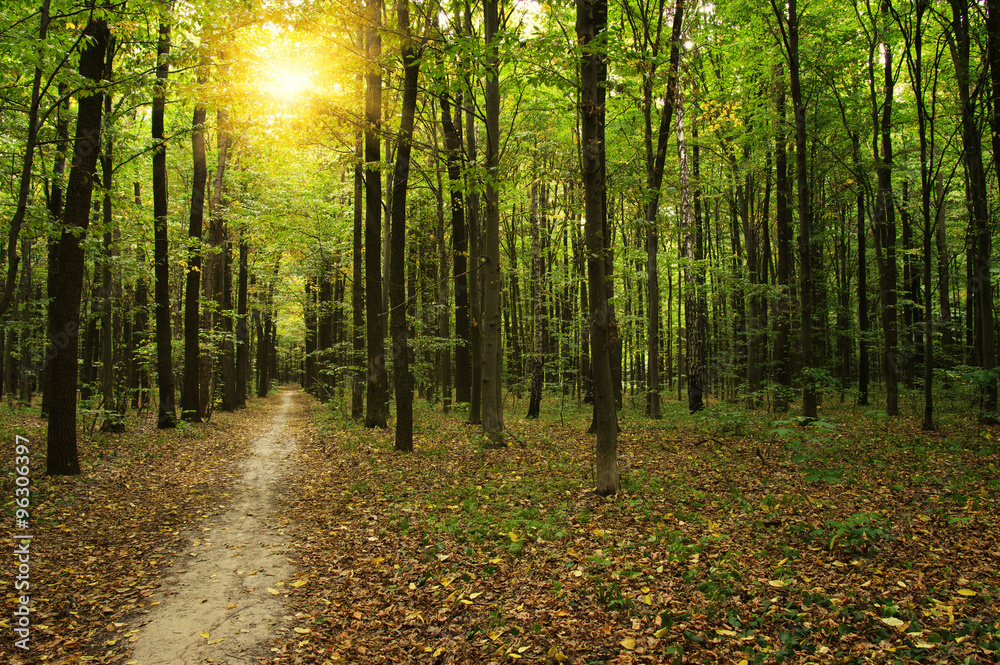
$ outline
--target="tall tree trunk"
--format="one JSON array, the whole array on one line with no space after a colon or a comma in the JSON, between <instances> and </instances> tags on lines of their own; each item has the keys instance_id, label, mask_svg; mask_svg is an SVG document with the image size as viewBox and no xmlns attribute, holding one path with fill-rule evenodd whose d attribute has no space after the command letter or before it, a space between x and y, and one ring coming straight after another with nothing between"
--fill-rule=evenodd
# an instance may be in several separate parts
<instances>
[{"instance_id":1,"label":"tall tree trunk","mask_svg":"<svg viewBox=\"0 0 1000 665\"><path fill-rule=\"evenodd\" d=\"M113 227L114 223L112 204L113 176L113 142L110 133L105 138L103 154L99 157L102 171L101 185L104 192L102 202L103 240L103 257L101 274L102 286L102 324L101 351L102 371L101 382L104 417L101 427L101 432L121 432L125 429L123 417L116 402L116 380L117 364L115 360L116 343L119 337L114 322L118 317L114 312L115 290L113 281L112 264L116 251L113 241ZM112 63L115 47L115 37L111 36L105 62L105 79L111 80L113 75ZM109 120L112 109L112 92L104 92L104 116Z\"/></svg>"},{"instance_id":2,"label":"tall tree trunk","mask_svg":"<svg viewBox=\"0 0 1000 665\"><path fill-rule=\"evenodd\" d=\"M310 276L305 279L304 319L305 331L305 350L304 371L302 386L305 391L314 395L318 394L317 362L318 318L315 294L316 290L314 279Z\"/></svg>"},{"instance_id":3,"label":"tall tree trunk","mask_svg":"<svg viewBox=\"0 0 1000 665\"><path fill-rule=\"evenodd\" d=\"M217 163L214 180L210 210L210 242L212 249L206 273L208 280L205 291L207 297L215 301L212 327L223 332L218 350L222 382L221 410L229 412L236 408L234 347L230 337L232 330L232 314L231 244L228 239L225 204L226 176L230 149L229 116L227 109L221 108L217 110ZM203 374L202 385L203 391L205 386ZM203 404L206 396L202 394ZM210 361L207 368L211 371Z\"/></svg>"},{"instance_id":4,"label":"tall tree trunk","mask_svg":"<svg viewBox=\"0 0 1000 665\"><path fill-rule=\"evenodd\" d=\"M954 60L962 112L961 123L967 184L972 215L969 221L970 234L974 239L973 274L969 289L974 300L978 355L982 368L990 375L982 386L981 420L991 423L997 422L997 379L992 375L996 364L992 277L991 276L992 234L987 197L988 188L983 163L981 134L976 118L976 101L971 91L969 4L961 0L948 0L952 10L952 32L954 36ZM1000 104L990 111L1000 114Z\"/></svg>"},{"instance_id":5,"label":"tall tree trunk","mask_svg":"<svg viewBox=\"0 0 1000 665\"><path fill-rule=\"evenodd\" d=\"M894 83L892 60L892 50L885 33L888 28L888 4L883 0L881 12L881 26L878 36L883 54L883 74L884 100L879 101L875 87L874 55L870 60L870 100L872 107L873 124L876 134L873 139L873 152L876 159L877 188L874 217L876 252L878 262L883 340L882 368L886 384L886 412L891 416L899 415L898 378L899 374L898 335L896 241L895 208L891 183L893 159L891 137L891 119ZM877 45L872 45L873 54Z\"/></svg>"},{"instance_id":6,"label":"tall tree trunk","mask_svg":"<svg viewBox=\"0 0 1000 665\"><path fill-rule=\"evenodd\" d=\"M467 160L470 167L470 181L467 185L468 196L466 205L468 240L469 268L470 357L471 358L469 424L481 424L482 390L482 279L480 256L481 246L480 239L478 182L476 172L477 159L476 108L475 90L470 77L465 80L467 93L465 108L465 116L466 128L465 132ZM466 3L464 31L468 37L474 36L472 20L472 3ZM467 63L470 72L473 64Z\"/></svg>"},{"instance_id":7,"label":"tall tree trunk","mask_svg":"<svg viewBox=\"0 0 1000 665\"><path fill-rule=\"evenodd\" d=\"M647 417L658 420L661 416L661 404L659 374L660 358L660 304L658 258L659 237L657 215L667 148L671 132L674 98L677 86L682 31L685 0L677 0L674 13L670 42L669 67L667 88L656 138L655 153L652 140L653 98L652 93L653 77L648 77L643 89L643 112L644 116L647 187L645 210L646 237L645 242L648 284L647 361Z\"/></svg>"},{"instance_id":8,"label":"tall tree trunk","mask_svg":"<svg viewBox=\"0 0 1000 665\"><path fill-rule=\"evenodd\" d=\"M531 187L530 218L532 258L532 282L531 280L533 330L531 355L532 369L527 418L539 418L544 376L543 329L545 324L543 315L542 296L543 287L542 280L542 261L540 249L538 206L538 186L534 175Z\"/></svg>"},{"instance_id":9,"label":"tall tree trunk","mask_svg":"<svg viewBox=\"0 0 1000 665\"><path fill-rule=\"evenodd\" d=\"M52 397L47 434L47 473L51 475L80 474L76 435L78 327L85 258L82 243L88 227L94 183L93 176L98 159L103 111L103 92L97 87L89 96L81 97L78 103L77 125L73 160L67 188L61 233L56 250L59 279L49 311L48 335L58 352L49 360L52 365ZM83 35L88 38L80 57L79 74L96 86L103 75L105 55L110 42L110 29L103 18L89 20Z\"/></svg>"},{"instance_id":10,"label":"tall tree trunk","mask_svg":"<svg viewBox=\"0 0 1000 665\"><path fill-rule=\"evenodd\" d=\"M61 218L63 210L63 196L66 155L70 146L69 129L70 120L69 113L68 84L62 83L58 87L60 97L65 100L57 107L56 135L57 139L48 207L49 214L53 223L57 223ZM45 360L42 371L42 386L43 394L41 408L41 416L47 419L51 402L51 365L48 361L50 353L59 352L52 340L46 339ZM48 260L46 284L46 293L49 304L45 307L47 314L58 283L58 268L56 252L57 242L50 240L47 247Z\"/></svg>"},{"instance_id":11,"label":"tall tree trunk","mask_svg":"<svg viewBox=\"0 0 1000 665\"><path fill-rule=\"evenodd\" d=\"M618 431L612 379L609 319L606 282L606 240L604 166L606 158L606 146L603 129L605 114L607 68L604 35L607 25L607 0L576 0L576 34L583 48L580 66L580 111L582 139L582 176L584 187L585 231L587 252L589 303L595 408L593 428L596 432L596 492L603 496L614 494L620 489L620 476L617 464L617 449Z\"/></svg>"},{"instance_id":12,"label":"tall tree trunk","mask_svg":"<svg viewBox=\"0 0 1000 665\"><path fill-rule=\"evenodd\" d=\"M471 398L471 365L470 348L471 340L469 312L468 240L465 223L465 210L462 183L462 138L460 133L462 104L461 99L456 101L455 119L452 118L448 95L443 95L441 99L441 120L445 141L450 197L452 240L452 272L454 281L455 319L455 333L457 341L454 354L455 362L455 394L457 402L468 403Z\"/></svg>"},{"instance_id":13,"label":"tall tree trunk","mask_svg":"<svg viewBox=\"0 0 1000 665\"><path fill-rule=\"evenodd\" d=\"M387 379L385 363L385 311L383 295L381 265L381 202L380 137L382 96L381 55L381 0L367 0L368 23L365 46L368 70L367 75L365 151L366 172L365 183L365 260L366 276L365 283L367 314L367 404L365 426L369 428L386 428L388 415Z\"/></svg>"},{"instance_id":14,"label":"tall tree trunk","mask_svg":"<svg viewBox=\"0 0 1000 665\"><path fill-rule=\"evenodd\" d=\"M407 303L405 287L406 233L406 204L412 139L417 101L420 51L410 32L408 0L397 0L398 28L403 41L401 52L404 68L403 94L396 163L394 171L391 207L389 294L391 306L391 329L396 417L394 446L396 450L408 452L413 450L413 378L409 365L410 352L407 325Z\"/></svg>"},{"instance_id":15,"label":"tall tree trunk","mask_svg":"<svg viewBox=\"0 0 1000 665\"><path fill-rule=\"evenodd\" d=\"M502 287L500 257L499 162L500 158L499 127L500 98L499 77L500 73L498 40L499 20L499 0L484 0L484 17L486 56L485 110L486 114L486 173L483 264L482 349L482 422L484 435L492 447L504 446L503 432L504 428L501 379L502 365L500 294Z\"/></svg>"},{"instance_id":16,"label":"tall tree trunk","mask_svg":"<svg viewBox=\"0 0 1000 665\"><path fill-rule=\"evenodd\" d=\"M242 228L239 235L239 265L237 293L236 350L235 370L236 400L235 405L236 409L245 408L248 391L247 384L249 365L249 353L250 329L247 317L248 303L248 259L249 247Z\"/></svg>"},{"instance_id":17,"label":"tall tree trunk","mask_svg":"<svg viewBox=\"0 0 1000 665\"><path fill-rule=\"evenodd\" d=\"M792 98L795 124L796 166L796 179L798 194L799 234L798 246L800 265L798 292L800 307L800 339L802 364L803 415L808 418L817 418L818 394L813 373L816 362L813 352L813 272L814 250L811 232L810 192L807 165L806 109L801 87L799 41L799 18L796 0L789 0L787 8L787 19L781 16L773 0L772 5L782 28L782 33L789 66L790 91Z\"/></svg>"},{"instance_id":18,"label":"tall tree trunk","mask_svg":"<svg viewBox=\"0 0 1000 665\"><path fill-rule=\"evenodd\" d=\"M172 349L169 250L167 222L168 208L168 191L166 161L166 143L164 137L164 116L167 83L169 71L170 27L169 16L165 15L169 10L164 6L160 20L157 47L156 86L154 90L152 109L152 139L154 146L152 161L152 171L154 210L154 287L156 338L158 403L157 427L170 429L176 425L174 378L172 363Z\"/></svg>"},{"instance_id":19,"label":"tall tree trunk","mask_svg":"<svg viewBox=\"0 0 1000 665\"><path fill-rule=\"evenodd\" d=\"M27 206L31 189L31 179L38 132L38 116L41 97L41 82L43 73L40 65L34 71L27 122L27 134L21 168L15 213L10 223L7 246L7 270L0 292L0 320L2 320L13 299L18 268L20 260L17 253L19 234L27 213ZM49 8L51 0L43 0L39 11L40 21L38 35L38 45L44 44L50 22Z\"/></svg>"},{"instance_id":20,"label":"tall tree trunk","mask_svg":"<svg viewBox=\"0 0 1000 665\"><path fill-rule=\"evenodd\" d=\"M365 370L365 311L364 271L365 249L364 222L365 202L364 183L364 134L360 127L355 131L355 149L353 205L353 223L352 244L353 248L352 273L352 342L353 354L351 364L356 368L352 372L352 383L351 416L353 421L360 422L364 416ZM357 48L359 53L364 51L365 28L359 23L357 30ZM357 77L358 89L363 89L363 76L360 72Z\"/></svg>"},{"instance_id":21,"label":"tall tree trunk","mask_svg":"<svg viewBox=\"0 0 1000 665\"><path fill-rule=\"evenodd\" d=\"M206 105L197 101L192 118L192 146L193 172L188 235L191 246L189 250L186 272L184 311L184 378L181 399L181 418L191 422L201 422L203 416L201 399L200 330L199 304L201 293L200 287L201 275L201 241L205 202L205 190L207 179L207 166L205 142Z\"/></svg>"},{"instance_id":22,"label":"tall tree trunk","mask_svg":"<svg viewBox=\"0 0 1000 665\"><path fill-rule=\"evenodd\" d=\"M701 233L692 210L689 162L685 137L685 111L682 96L676 93L674 101L675 106L679 183L681 197L680 216L683 241L681 248L685 287L684 294L684 322L686 335L685 344L686 356L688 407L690 412L694 413L704 408L703 397L706 379L704 349L705 340L700 338L704 331L703 321L705 314L702 310L703 299L701 292L704 287L700 278L701 243L699 238Z\"/></svg>"},{"instance_id":23,"label":"tall tree trunk","mask_svg":"<svg viewBox=\"0 0 1000 665\"><path fill-rule=\"evenodd\" d=\"M857 405L866 407L869 402L869 384L870 368L868 335L870 328L868 293L866 230L866 201L864 188L859 186L856 198L857 220L858 284L859 355L858 370L858 388ZM860 137L855 131L852 135L852 144L853 158L856 172L861 175Z\"/></svg>"},{"instance_id":24,"label":"tall tree trunk","mask_svg":"<svg viewBox=\"0 0 1000 665\"><path fill-rule=\"evenodd\" d=\"M788 176L787 151L787 131L785 117L785 90L784 67L780 64L775 67L774 78L776 89L776 108L777 118L774 141L775 149L776 187L776 214L777 258L776 277L779 293L775 306L774 381L776 385L773 401L776 411L787 411L792 384L792 361L790 343L791 333L790 329L792 306L791 294L793 267L792 249L793 237L791 210L788 203L791 197L791 183Z\"/></svg>"}]
</instances>

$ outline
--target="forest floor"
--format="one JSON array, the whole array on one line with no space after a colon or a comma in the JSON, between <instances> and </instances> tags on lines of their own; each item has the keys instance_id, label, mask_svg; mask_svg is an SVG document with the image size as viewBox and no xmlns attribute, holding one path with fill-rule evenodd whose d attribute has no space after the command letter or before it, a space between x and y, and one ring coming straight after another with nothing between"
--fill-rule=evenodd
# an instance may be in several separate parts
<instances>
[{"instance_id":1,"label":"forest floor","mask_svg":"<svg viewBox=\"0 0 1000 665\"><path fill-rule=\"evenodd\" d=\"M968 409L943 416L937 432L922 432L915 416L888 419L878 410L825 404L821 421L805 428L787 417L720 403L693 417L671 400L658 423L624 410L619 452L624 488L613 498L593 495L593 440L584 433L589 415L548 394L540 420L523 420L523 401L507 411L508 448L488 451L461 413L444 416L419 402L414 453L394 453L391 431L367 431L303 394L282 391L236 414L217 414L207 423L164 433L147 424L124 434L81 441L85 473L77 478L44 478L44 424L28 411L2 408L0 427L29 438L33 455L32 639L29 653L0 641L0 661L19 663L151 663L143 648L167 662L155 636L192 647L171 662L372 663L640 663L993 663L1000 648L1000 478L996 429L974 426ZM8 610L0 622L9 636L14 600L12 557L5 556L0 575ZM5 479L12 479L13 455L0 457ZM8 516L12 513L13 481L4 480Z\"/></svg>"}]
</instances>

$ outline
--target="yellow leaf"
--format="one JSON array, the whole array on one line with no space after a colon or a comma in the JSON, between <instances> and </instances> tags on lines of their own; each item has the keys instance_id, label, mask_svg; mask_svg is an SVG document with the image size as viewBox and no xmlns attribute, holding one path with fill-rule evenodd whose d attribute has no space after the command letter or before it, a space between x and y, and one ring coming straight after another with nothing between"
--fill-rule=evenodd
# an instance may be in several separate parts
<instances>
[{"instance_id":1,"label":"yellow leaf","mask_svg":"<svg viewBox=\"0 0 1000 665\"><path fill-rule=\"evenodd\" d=\"M630 650L634 650L636 644L634 638L628 637L621 641L620 643L625 649Z\"/></svg>"},{"instance_id":2,"label":"yellow leaf","mask_svg":"<svg viewBox=\"0 0 1000 665\"><path fill-rule=\"evenodd\" d=\"M735 631L724 629L716 629L716 633L720 635L732 637L736 637L738 635Z\"/></svg>"},{"instance_id":3,"label":"yellow leaf","mask_svg":"<svg viewBox=\"0 0 1000 665\"><path fill-rule=\"evenodd\" d=\"M665 628L661 628L653 633L654 637L658 639L660 639L667 633L667 629Z\"/></svg>"},{"instance_id":4,"label":"yellow leaf","mask_svg":"<svg viewBox=\"0 0 1000 665\"><path fill-rule=\"evenodd\" d=\"M210 637L210 633L208 632L201 632L200 635L202 637L206 639L207 639Z\"/></svg>"},{"instance_id":5,"label":"yellow leaf","mask_svg":"<svg viewBox=\"0 0 1000 665\"><path fill-rule=\"evenodd\" d=\"M530 647L528 646L522 646L517 648L518 653L522 653L522 654L526 651L530 649Z\"/></svg>"},{"instance_id":6,"label":"yellow leaf","mask_svg":"<svg viewBox=\"0 0 1000 665\"><path fill-rule=\"evenodd\" d=\"M302 578L292 583L291 586L296 587L296 588L301 587L307 584L308 580L304 578Z\"/></svg>"},{"instance_id":7,"label":"yellow leaf","mask_svg":"<svg viewBox=\"0 0 1000 665\"><path fill-rule=\"evenodd\" d=\"M474 599L482 595L482 592L473 592L475 593L470 593L469 596L470 599Z\"/></svg>"},{"instance_id":8,"label":"yellow leaf","mask_svg":"<svg viewBox=\"0 0 1000 665\"><path fill-rule=\"evenodd\" d=\"M770 580L769 579L768 584L773 587L778 587L778 588L786 586L786 583L782 580Z\"/></svg>"},{"instance_id":9,"label":"yellow leaf","mask_svg":"<svg viewBox=\"0 0 1000 665\"><path fill-rule=\"evenodd\" d=\"M978 595L975 591L968 589L964 588L959 590L956 592L960 595L968 597L972 597Z\"/></svg>"},{"instance_id":10,"label":"yellow leaf","mask_svg":"<svg viewBox=\"0 0 1000 665\"><path fill-rule=\"evenodd\" d=\"M889 626L897 627L905 625L903 621L897 618L893 617L887 618L881 618L880 621Z\"/></svg>"},{"instance_id":11,"label":"yellow leaf","mask_svg":"<svg viewBox=\"0 0 1000 665\"><path fill-rule=\"evenodd\" d=\"M311 629L310 628L300 627L295 627L293 631L299 634L307 634L311 633Z\"/></svg>"},{"instance_id":12,"label":"yellow leaf","mask_svg":"<svg viewBox=\"0 0 1000 665\"><path fill-rule=\"evenodd\" d=\"M276 589L272 588L268 588L267 590L270 594L275 595L279 595L280 592Z\"/></svg>"},{"instance_id":13,"label":"yellow leaf","mask_svg":"<svg viewBox=\"0 0 1000 665\"><path fill-rule=\"evenodd\" d=\"M642 597L642 601L644 604L651 605L652 603L651 595L647 593Z\"/></svg>"},{"instance_id":14,"label":"yellow leaf","mask_svg":"<svg viewBox=\"0 0 1000 665\"><path fill-rule=\"evenodd\" d=\"M236 605L234 604L228 604L227 607L227 609L235 609L236 607Z\"/></svg>"}]
</instances>

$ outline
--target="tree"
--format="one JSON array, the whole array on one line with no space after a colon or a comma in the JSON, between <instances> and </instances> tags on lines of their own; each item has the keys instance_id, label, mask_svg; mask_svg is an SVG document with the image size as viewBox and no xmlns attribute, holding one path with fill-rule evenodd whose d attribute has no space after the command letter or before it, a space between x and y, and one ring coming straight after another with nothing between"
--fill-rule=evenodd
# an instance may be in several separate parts
<instances>
[{"instance_id":1,"label":"tree","mask_svg":"<svg viewBox=\"0 0 1000 665\"><path fill-rule=\"evenodd\" d=\"M590 334L595 406L594 423L597 437L596 448L596 492L603 496L616 493L620 487L620 477L617 462L617 446L618 430L611 371L610 337L605 264L605 209L604 205L606 145L604 134L607 70L606 54L607 0L576 0L576 34L583 49L580 62L580 89L579 106L582 136L582 171L584 188L585 232L587 252Z\"/></svg>"},{"instance_id":2,"label":"tree","mask_svg":"<svg viewBox=\"0 0 1000 665\"><path fill-rule=\"evenodd\" d=\"M981 419L995 424L998 420L997 412L997 381L993 371L996 366L993 293L991 270L992 252L992 235L987 196L987 186L982 154L982 138L977 119L977 101L972 91L973 76L970 58L971 43L969 5L961 0L949 0L952 12L951 24L953 57L961 110L961 130L964 162L971 213L969 221L969 237L972 242L972 280L969 286L975 305L975 335L979 360L982 368L987 374L982 383Z\"/></svg>"},{"instance_id":3,"label":"tree","mask_svg":"<svg viewBox=\"0 0 1000 665\"><path fill-rule=\"evenodd\" d=\"M162 6L158 31L156 81L153 97L151 127L153 145L152 168L154 219L154 285L158 402L158 415L157 424L159 428L173 428L176 423L176 417L172 360L172 343L170 301L169 244L167 223L168 199L166 156L166 143L164 137L164 112L166 104L166 89L169 72L170 22L167 6Z\"/></svg>"},{"instance_id":4,"label":"tree","mask_svg":"<svg viewBox=\"0 0 1000 665\"><path fill-rule=\"evenodd\" d=\"M808 418L816 418L818 391L815 384L814 369L816 360L813 354L813 273L814 249L811 234L811 222L810 195L807 161L806 108L802 91L800 55L799 49L800 21L796 0L789 0L786 17L773 0L771 5L777 21L781 41L789 67L789 76L795 122L796 168L796 180L798 193L800 274L798 287L800 307L803 401L803 415Z\"/></svg>"},{"instance_id":5,"label":"tree","mask_svg":"<svg viewBox=\"0 0 1000 665\"><path fill-rule=\"evenodd\" d=\"M203 416L201 394L201 365L199 304L201 295L201 244L205 202L205 191L207 179L207 162L205 144L205 124L207 116L207 109L204 103L197 102L193 113L192 124L192 142L193 172L188 234L190 245L185 273L186 277L184 317L184 378L182 394L181 415L182 419L193 422L200 422ZM198 81L205 83L201 76Z\"/></svg>"},{"instance_id":6,"label":"tree","mask_svg":"<svg viewBox=\"0 0 1000 665\"><path fill-rule=\"evenodd\" d=\"M91 86L79 99L74 149L58 243L55 253L60 274L49 311L47 331L50 339L59 344L59 351L50 359L53 391L47 436L47 472L51 475L71 475L80 473L76 437L76 399L79 316L85 257L82 242L88 227L94 183L93 178L101 145L101 128L103 113L103 93L100 86L105 67L105 58L110 40L110 29L105 19L95 17L91 6L91 16L84 31L87 42L80 55L79 73Z\"/></svg>"},{"instance_id":7,"label":"tree","mask_svg":"<svg viewBox=\"0 0 1000 665\"><path fill-rule=\"evenodd\" d=\"M644 144L646 171L645 220L646 232L645 241L648 294L647 359L647 416L655 420L661 417L661 406L659 373L660 357L660 297L658 261L659 237L657 216L664 169L676 94L685 0L677 0L672 23L670 42L668 78L654 150L653 137L654 99L653 95L664 15L664 3L660 1L655 17L641 7L633 8L630 2L623 3L623 10L631 25L634 42L645 51L648 58L642 65L642 105L644 128Z\"/></svg>"},{"instance_id":8,"label":"tree","mask_svg":"<svg viewBox=\"0 0 1000 665\"><path fill-rule=\"evenodd\" d=\"M388 405L384 339L385 315L380 264L381 254L381 202L380 137L382 97L382 76L379 61L381 54L381 38L379 31L381 20L381 0L367 0L367 27L365 49L368 69L366 77L365 148L365 276L367 340L367 408L364 426L371 428L387 428Z\"/></svg>"},{"instance_id":9,"label":"tree","mask_svg":"<svg viewBox=\"0 0 1000 665\"><path fill-rule=\"evenodd\" d=\"M499 192L500 138L499 134L500 94L499 79L500 73L498 40L499 22L499 0L484 0L484 18L486 51L485 94L486 129L486 175L484 228L485 240L483 256L482 355L482 417L483 433L491 447L503 447L502 358L500 300L502 277L500 262L500 225Z\"/></svg>"},{"instance_id":10,"label":"tree","mask_svg":"<svg viewBox=\"0 0 1000 665\"><path fill-rule=\"evenodd\" d=\"M31 88L30 104L27 116L27 135L25 143L17 195L15 212L10 224L7 246L7 271L0 292L0 321L12 303L20 259L17 252L20 231L26 217L31 184L31 178L37 142L39 109L41 100L41 84L43 71L40 63L34 70ZM45 41L51 19L49 14L50 0L43 0L39 12L39 21L38 40L42 45Z\"/></svg>"},{"instance_id":11,"label":"tree","mask_svg":"<svg viewBox=\"0 0 1000 665\"><path fill-rule=\"evenodd\" d=\"M420 50L410 33L408 0L397 0L398 27L403 40L402 55L404 66L404 82L397 156L394 172L391 207L391 222L389 292L391 311L391 331L393 355L393 368L396 408L395 449L407 452L413 450L413 378L410 370L405 283L405 267L407 190L410 170L410 158L417 101Z\"/></svg>"}]
</instances>

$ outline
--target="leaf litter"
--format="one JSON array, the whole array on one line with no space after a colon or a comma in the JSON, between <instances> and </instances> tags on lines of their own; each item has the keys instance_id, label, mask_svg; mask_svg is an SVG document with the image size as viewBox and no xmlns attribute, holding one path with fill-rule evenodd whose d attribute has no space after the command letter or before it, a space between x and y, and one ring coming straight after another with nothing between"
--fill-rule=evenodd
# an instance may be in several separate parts
<instances>
[{"instance_id":1,"label":"leaf litter","mask_svg":"<svg viewBox=\"0 0 1000 665\"><path fill-rule=\"evenodd\" d=\"M665 421L623 420L620 444L623 491L607 500L593 495L592 447L585 412L530 421L508 414L509 448L487 451L462 416L419 410L414 454L394 453L391 431L364 431L315 403L287 423L299 446L278 491L275 520L291 545L296 571L281 583L260 584L284 604L274 620L279 627L257 661L279 663L373 663L556 662L881 663L995 662L1000 642L996 451L990 430L965 426L924 434L914 418L881 421L846 412L836 428L769 428L767 414L740 433L669 410ZM273 396L238 414L219 414L206 424L176 433L145 431L82 446L86 474L76 478L34 478L37 558L33 660L2 647L9 662L126 663L138 638L134 623L155 606L157 589L187 564L192 528L229 507L254 432L264 431L280 405ZM43 442L42 423L23 416L18 430ZM2 577L12 604L11 574ZM206 642L225 637L207 629ZM44 462L36 445L35 470Z\"/></svg>"}]
</instances>

